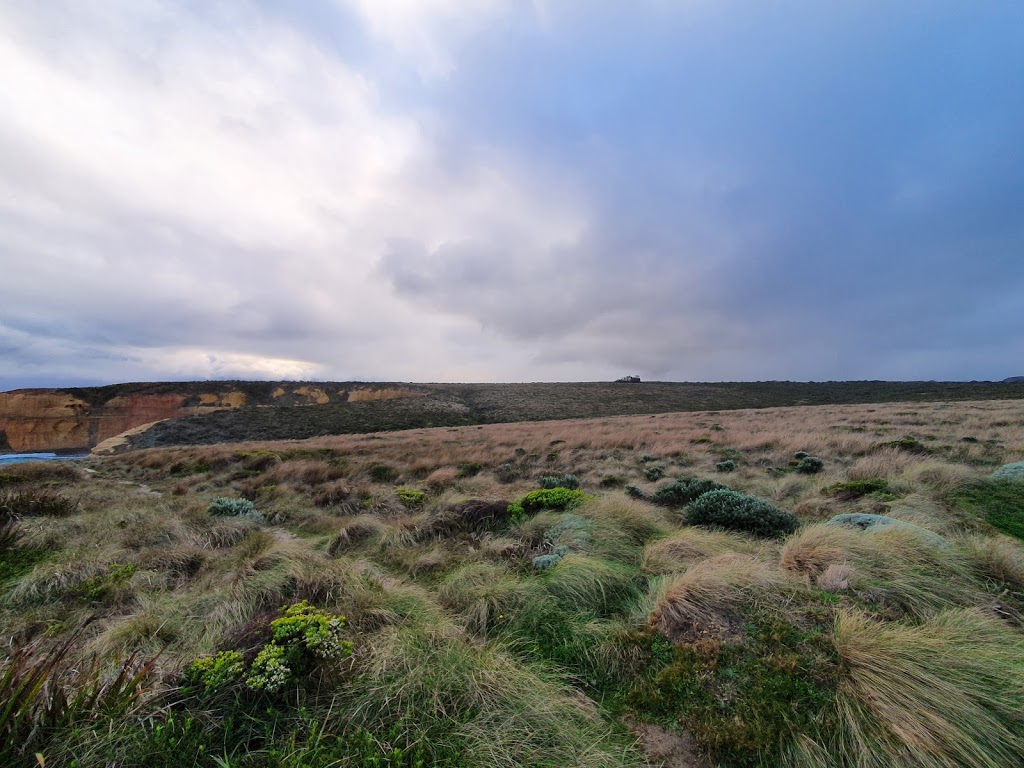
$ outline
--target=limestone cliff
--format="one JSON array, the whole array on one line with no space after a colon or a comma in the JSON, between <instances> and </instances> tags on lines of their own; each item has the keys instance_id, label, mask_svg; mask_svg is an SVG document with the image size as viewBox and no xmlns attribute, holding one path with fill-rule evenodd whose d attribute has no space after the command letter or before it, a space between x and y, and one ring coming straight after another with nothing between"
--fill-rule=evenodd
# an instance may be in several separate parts
<instances>
[{"instance_id":1,"label":"limestone cliff","mask_svg":"<svg viewBox=\"0 0 1024 768\"><path fill-rule=\"evenodd\" d=\"M113 385L108 387L49 390L18 390L0 393L0 449L18 452L49 451L84 451L129 430L163 420L246 406L268 406L283 407L408 397L426 394L415 389L384 385L284 382L187 382L173 383Z\"/></svg>"},{"instance_id":2,"label":"limestone cliff","mask_svg":"<svg viewBox=\"0 0 1024 768\"><path fill-rule=\"evenodd\" d=\"M89 447L89 404L80 398L58 392L22 390L0 394L0 449L24 452L83 449Z\"/></svg>"}]
</instances>

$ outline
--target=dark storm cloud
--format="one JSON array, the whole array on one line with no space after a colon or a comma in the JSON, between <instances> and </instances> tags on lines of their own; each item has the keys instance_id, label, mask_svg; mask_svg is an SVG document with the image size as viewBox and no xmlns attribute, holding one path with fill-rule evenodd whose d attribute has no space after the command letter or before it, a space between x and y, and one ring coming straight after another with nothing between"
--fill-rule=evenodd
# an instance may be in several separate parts
<instances>
[{"instance_id":1,"label":"dark storm cloud","mask_svg":"<svg viewBox=\"0 0 1024 768\"><path fill-rule=\"evenodd\" d=\"M558 354L594 356L617 365L673 375L764 377L894 376L947 377L998 376L1022 354L1024 282L1024 104L1020 89L1024 60L1016 35L1024 16L1019 6L946 3L923 5L807 4L656 10L647 15L555 10L550 32L538 34L525 23L501 40L482 39L470 64L444 90L468 143L492 140L516 147L526 163L574 176L590 202L589 230L574 246L526 257L504 243L446 243L430 252L393 249L382 263L400 293L444 311L461 312L512 338L561 341ZM974 354L980 345L993 354L987 363ZM917 372L899 361L912 357Z\"/></svg>"}]
</instances>

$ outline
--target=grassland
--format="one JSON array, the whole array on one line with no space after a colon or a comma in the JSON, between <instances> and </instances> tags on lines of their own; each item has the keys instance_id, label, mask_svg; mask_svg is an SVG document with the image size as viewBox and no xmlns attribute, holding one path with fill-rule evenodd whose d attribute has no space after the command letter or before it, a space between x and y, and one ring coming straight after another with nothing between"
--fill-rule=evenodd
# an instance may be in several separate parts
<instances>
[{"instance_id":1,"label":"grassland","mask_svg":"<svg viewBox=\"0 0 1024 768\"><path fill-rule=\"evenodd\" d=\"M372 385L413 389L423 396L382 402L340 402L296 408L258 407L276 402L269 396L274 384L257 382L227 383L246 392L252 407L164 421L134 440L137 448L262 440L301 439L334 434L359 433L442 426L456 426L658 413L835 404L953 401L1024 398L1024 387L1019 383L969 382L861 382L770 382L702 383L647 382L638 384L581 383ZM129 393L138 385L119 385L91 390L68 390L84 398L99 399L110 392ZM150 385L155 393L173 385Z\"/></svg>"},{"instance_id":2,"label":"grassland","mask_svg":"<svg viewBox=\"0 0 1024 768\"><path fill-rule=\"evenodd\" d=\"M1024 460L1024 401L990 401L788 407L462 426L281 441L152 449L72 465L19 465L0 472L0 631L9 638L0 680L0 763L54 766L750 766L924 768L1024 765L1024 545L1021 541L1023 481L990 479L996 468ZM772 537L688 524L685 506L652 504L658 490L679 478L708 478L798 516L798 530ZM826 524L845 513L883 514L902 523L867 530ZM798 451L823 460L822 471L798 471ZM534 505L525 501L541 485L563 485Z\"/></svg>"}]
</instances>

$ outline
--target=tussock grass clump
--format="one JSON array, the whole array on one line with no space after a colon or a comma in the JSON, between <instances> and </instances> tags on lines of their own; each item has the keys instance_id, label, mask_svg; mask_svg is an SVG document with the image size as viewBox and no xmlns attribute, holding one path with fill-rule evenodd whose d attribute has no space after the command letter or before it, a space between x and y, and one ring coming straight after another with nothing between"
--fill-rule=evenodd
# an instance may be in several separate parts
<instances>
[{"instance_id":1,"label":"tussock grass clump","mask_svg":"<svg viewBox=\"0 0 1024 768\"><path fill-rule=\"evenodd\" d=\"M0 516L4 516L16 518L27 517L66 517L77 513L80 502L76 499L70 499L58 492L41 488L31 487L0 491Z\"/></svg>"},{"instance_id":2,"label":"tussock grass clump","mask_svg":"<svg viewBox=\"0 0 1024 768\"><path fill-rule=\"evenodd\" d=\"M657 603L649 618L650 625L675 642L695 642L705 640L732 640L742 635L741 607L755 604L780 605L797 586L786 573L753 556L729 553L703 560L664 585Z\"/></svg>"},{"instance_id":3,"label":"tussock grass clump","mask_svg":"<svg viewBox=\"0 0 1024 768\"><path fill-rule=\"evenodd\" d=\"M373 482L389 484L395 482L399 476L398 470L394 467L388 464L374 464L369 467L367 471L368 476Z\"/></svg>"},{"instance_id":4,"label":"tussock grass clump","mask_svg":"<svg viewBox=\"0 0 1024 768\"><path fill-rule=\"evenodd\" d=\"M364 542L378 537L386 527L385 523L375 516L369 515L361 515L347 522L347 523L330 542L327 549L329 555L336 556Z\"/></svg>"},{"instance_id":5,"label":"tussock grass clump","mask_svg":"<svg viewBox=\"0 0 1024 768\"><path fill-rule=\"evenodd\" d=\"M348 506L352 504L352 497L353 493L352 488L346 481L338 480L323 484L317 488L312 497L313 503L318 507Z\"/></svg>"},{"instance_id":6,"label":"tussock grass clump","mask_svg":"<svg viewBox=\"0 0 1024 768\"><path fill-rule=\"evenodd\" d=\"M542 595L535 585L519 579L505 567L491 563L470 563L454 570L448 574L438 589L438 599L442 605L456 611L464 622L467 630L474 635L485 637L494 626L513 620L531 599L539 599Z\"/></svg>"},{"instance_id":7,"label":"tussock grass clump","mask_svg":"<svg viewBox=\"0 0 1024 768\"><path fill-rule=\"evenodd\" d=\"M265 475L265 484L271 484L290 485L299 487L320 485L345 477L347 470L343 462L306 459L296 459L273 465Z\"/></svg>"},{"instance_id":8,"label":"tussock grass clump","mask_svg":"<svg viewBox=\"0 0 1024 768\"><path fill-rule=\"evenodd\" d=\"M84 479L85 475L80 468L70 461L25 461L5 466L0 474L0 488L21 484L56 484L63 485L77 483Z\"/></svg>"},{"instance_id":9,"label":"tussock grass clump","mask_svg":"<svg viewBox=\"0 0 1024 768\"><path fill-rule=\"evenodd\" d=\"M664 535L672 529L667 513L663 509L641 501L616 495L603 495L589 501L580 512L606 528L613 528L625 535L632 544L641 545L656 537Z\"/></svg>"},{"instance_id":10,"label":"tussock grass clump","mask_svg":"<svg viewBox=\"0 0 1024 768\"><path fill-rule=\"evenodd\" d=\"M898 439L881 444L880 448L889 448L905 452L910 454L925 455L932 453L931 449L914 436L907 435Z\"/></svg>"},{"instance_id":11,"label":"tussock grass clump","mask_svg":"<svg viewBox=\"0 0 1024 768\"><path fill-rule=\"evenodd\" d=\"M642 569L645 573L658 574L666 574L681 571L702 560L731 552L746 554L754 554L758 546L748 538L737 533L697 528L686 528L661 539L654 540L645 547L642 560Z\"/></svg>"},{"instance_id":12,"label":"tussock grass clump","mask_svg":"<svg viewBox=\"0 0 1024 768\"><path fill-rule=\"evenodd\" d=\"M425 478L424 483L430 488L436 491L443 490L449 488L455 484L461 476L459 470L453 467L442 467L433 471Z\"/></svg>"},{"instance_id":13,"label":"tussock grass clump","mask_svg":"<svg viewBox=\"0 0 1024 768\"><path fill-rule=\"evenodd\" d=\"M935 768L952 765L983 768L1024 764L1024 635L972 609L943 611L918 625L880 623L860 614L841 611L833 638L847 674L838 691L839 728L823 751L831 754L833 764L845 766L882 765L898 768Z\"/></svg>"},{"instance_id":14,"label":"tussock grass clump","mask_svg":"<svg viewBox=\"0 0 1024 768\"><path fill-rule=\"evenodd\" d=\"M16 607L51 604L65 597L75 598L80 585L91 584L102 580L109 567L109 562L103 558L95 559L87 552L68 552L61 558L63 562L46 562L37 566L13 585L3 600L10 605Z\"/></svg>"},{"instance_id":15,"label":"tussock grass clump","mask_svg":"<svg viewBox=\"0 0 1024 768\"><path fill-rule=\"evenodd\" d=\"M909 529L893 526L874 532L864 532L840 526L817 524L806 528L785 543L781 555L781 564L785 569L806 575L823 587L821 579L833 566L852 569L846 580L848 587L858 598L898 617L907 616L926 618L945 608L969 605L979 600L982 590L972 576L971 570L963 555L955 549L939 547L929 538ZM839 576L833 570L829 577L834 582Z\"/></svg>"},{"instance_id":16,"label":"tussock grass clump","mask_svg":"<svg viewBox=\"0 0 1024 768\"><path fill-rule=\"evenodd\" d=\"M991 580L1000 585L1005 585L1009 588L1020 593L1024 598L1024 546L1009 537L986 537L974 535L963 539L961 544L971 566L981 578Z\"/></svg>"},{"instance_id":17,"label":"tussock grass clump","mask_svg":"<svg viewBox=\"0 0 1024 768\"><path fill-rule=\"evenodd\" d=\"M15 549L25 534L18 525L18 518L6 508L0 506L0 553L3 553L6 559L8 551Z\"/></svg>"},{"instance_id":18,"label":"tussock grass clump","mask_svg":"<svg viewBox=\"0 0 1024 768\"><path fill-rule=\"evenodd\" d=\"M427 628L391 627L379 634L362 673L349 685L351 722L371 731L393 728L424 745L432 758L459 755L464 765L527 766L582 766L597 768L639 764L639 758L613 739L595 711L581 704L577 694L513 660L494 645L477 646L451 625L442 624Z\"/></svg>"},{"instance_id":19,"label":"tussock grass clump","mask_svg":"<svg viewBox=\"0 0 1024 768\"><path fill-rule=\"evenodd\" d=\"M686 507L685 520L690 525L711 525L731 530L744 531L760 536L773 537L791 533L799 527L799 521L792 513L778 508L762 500L731 490L715 490L701 495Z\"/></svg>"},{"instance_id":20,"label":"tussock grass clump","mask_svg":"<svg viewBox=\"0 0 1024 768\"><path fill-rule=\"evenodd\" d=\"M133 656L123 661L116 675L108 676L99 662L79 666L72 663L69 654L78 638L74 633L67 640L48 650L39 645L14 647L0 665L0 759L7 765L28 764L25 757L35 751L44 752L58 730L72 724L84 727L127 716L140 708L147 685L153 675L155 660L143 662Z\"/></svg>"},{"instance_id":21,"label":"tussock grass clump","mask_svg":"<svg viewBox=\"0 0 1024 768\"><path fill-rule=\"evenodd\" d=\"M621 608L625 603L638 597L639 591L634 579L634 571L620 564L581 554L568 554L540 577L546 590L562 603L567 611L592 612L596 615L606 615Z\"/></svg>"},{"instance_id":22,"label":"tussock grass clump","mask_svg":"<svg viewBox=\"0 0 1024 768\"><path fill-rule=\"evenodd\" d=\"M420 528L419 534L421 538L432 537L442 537L477 532L491 531L506 526L510 517L509 502L505 500L492 500L476 499L457 503L436 512L426 519Z\"/></svg>"}]
</instances>

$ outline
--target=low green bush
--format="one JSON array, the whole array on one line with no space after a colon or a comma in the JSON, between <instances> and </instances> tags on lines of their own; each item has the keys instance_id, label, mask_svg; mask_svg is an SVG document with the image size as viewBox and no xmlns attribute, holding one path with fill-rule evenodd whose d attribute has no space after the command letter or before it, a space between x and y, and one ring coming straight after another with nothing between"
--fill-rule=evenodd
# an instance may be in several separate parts
<instances>
[{"instance_id":1,"label":"low green bush","mask_svg":"<svg viewBox=\"0 0 1024 768\"><path fill-rule=\"evenodd\" d=\"M906 452L921 455L930 454L932 451L919 440L911 436L905 436L896 440L879 444L882 448L892 448Z\"/></svg>"},{"instance_id":2,"label":"low green bush","mask_svg":"<svg viewBox=\"0 0 1024 768\"><path fill-rule=\"evenodd\" d=\"M581 490L564 488L534 490L525 496L518 502L526 512L533 512L542 509L569 509L581 505L586 498L586 494Z\"/></svg>"},{"instance_id":3,"label":"low green bush","mask_svg":"<svg viewBox=\"0 0 1024 768\"><path fill-rule=\"evenodd\" d=\"M560 476L552 475L545 475L540 477L538 483L542 489L566 488L574 490L579 488L581 484L579 479L574 474L565 474Z\"/></svg>"},{"instance_id":4,"label":"low green bush","mask_svg":"<svg viewBox=\"0 0 1024 768\"><path fill-rule=\"evenodd\" d=\"M225 650L214 656L196 659L183 673L183 679L187 685L183 687L183 692L187 693L194 689L199 690L206 694L212 693L226 685L231 684L241 679L245 669L244 659L239 652L232 650Z\"/></svg>"},{"instance_id":5,"label":"low green bush","mask_svg":"<svg viewBox=\"0 0 1024 768\"><path fill-rule=\"evenodd\" d=\"M215 656L196 659L182 674L187 685L208 693L243 680L248 689L273 693L281 691L286 685L297 682L321 661L336 661L352 655L353 643L343 638L346 617L333 614L311 605L304 600L282 609L282 615L270 623L271 640L258 652L247 673L242 655L234 650L223 651Z\"/></svg>"},{"instance_id":6,"label":"low green bush","mask_svg":"<svg viewBox=\"0 0 1024 768\"><path fill-rule=\"evenodd\" d=\"M368 473L372 481L380 483L391 483L397 480L399 473L395 468L387 464L374 464L369 468Z\"/></svg>"},{"instance_id":7,"label":"low green bush","mask_svg":"<svg viewBox=\"0 0 1024 768\"><path fill-rule=\"evenodd\" d=\"M85 602L95 603L104 601L115 593L119 587L131 579L136 570L136 565L132 563L125 564L111 563L104 573L90 577L80 582L72 588L71 594Z\"/></svg>"},{"instance_id":8,"label":"low green bush","mask_svg":"<svg viewBox=\"0 0 1024 768\"><path fill-rule=\"evenodd\" d=\"M824 469L825 465L824 461L818 457L810 456L806 456L799 460L795 467L795 471L804 474L815 474L820 472Z\"/></svg>"},{"instance_id":9,"label":"low green bush","mask_svg":"<svg viewBox=\"0 0 1024 768\"><path fill-rule=\"evenodd\" d=\"M850 500L871 494L888 493L890 484L884 479L869 479L840 482L827 487L821 491L824 495L842 499Z\"/></svg>"},{"instance_id":10,"label":"low green bush","mask_svg":"<svg viewBox=\"0 0 1024 768\"><path fill-rule=\"evenodd\" d=\"M698 478L694 479L680 479L658 488L651 497L651 501L656 504L672 508L680 508L692 502L705 493L712 491L726 489L725 485L709 479Z\"/></svg>"},{"instance_id":11,"label":"low green bush","mask_svg":"<svg viewBox=\"0 0 1024 768\"><path fill-rule=\"evenodd\" d=\"M991 480L1024 480L1024 462L1016 462L1003 465L990 475Z\"/></svg>"},{"instance_id":12,"label":"low green bush","mask_svg":"<svg viewBox=\"0 0 1024 768\"><path fill-rule=\"evenodd\" d=\"M401 487L395 490L399 498L403 505L412 508L422 507L428 499L428 495L423 491L415 489Z\"/></svg>"},{"instance_id":13,"label":"low green bush","mask_svg":"<svg viewBox=\"0 0 1024 768\"><path fill-rule=\"evenodd\" d=\"M626 495L632 498L640 499L644 499L645 495L641 489L634 485L627 485L625 489Z\"/></svg>"},{"instance_id":14,"label":"low green bush","mask_svg":"<svg viewBox=\"0 0 1024 768\"><path fill-rule=\"evenodd\" d=\"M736 468L736 463L731 460L725 460L717 463L716 466L716 470L719 472L725 473L734 471Z\"/></svg>"},{"instance_id":15,"label":"low green bush","mask_svg":"<svg viewBox=\"0 0 1024 768\"><path fill-rule=\"evenodd\" d=\"M765 537L773 537L791 533L797 529L799 523L795 515L787 511L779 509L767 502L729 489L721 489L704 493L686 507L685 521L692 525L709 525L731 530L742 531Z\"/></svg>"},{"instance_id":16,"label":"low green bush","mask_svg":"<svg viewBox=\"0 0 1024 768\"><path fill-rule=\"evenodd\" d=\"M799 461L811 455L805 451L796 451L793 456L794 460Z\"/></svg>"},{"instance_id":17,"label":"low green bush","mask_svg":"<svg viewBox=\"0 0 1024 768\"><path fill-rule=\"evenodd\" d=\"M507 484L512 483L521 478L523 474L519 467L512 463L505 463L495 468L494 473L495 477L500 483Z\"/></svg>"},{"instance_id":18,"label":"low green bush","mask_svg":"<svg viewBox=\"0 0 1024 768\"><path fill-rule=\"evenodd\" d=\"M207 508L207 513L213 516L230 517L238 517L259 522L264 521L261 513L257 511L252 501L242 498L219 497L213 500Z\"/></svg>"},{"instance_id":19,"label":"low green bush","mask_svg":"<svg viewBox=\"0 0 1024 768\"><path fill-rule=\"evenodd\" d=\"M643 470L645 478L652 482L660 479L665 476L666 467L663 465L654 465L656 466L647 467Z\"/></svg>"}]
</instances>

